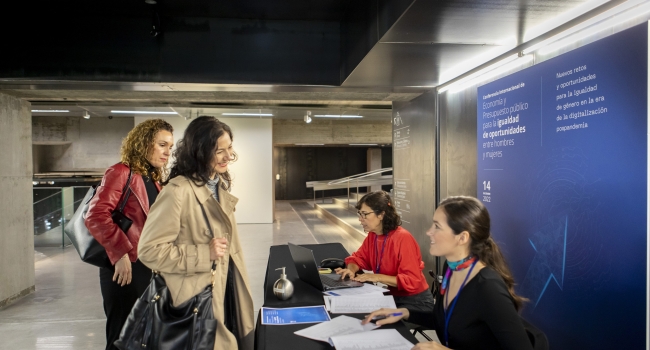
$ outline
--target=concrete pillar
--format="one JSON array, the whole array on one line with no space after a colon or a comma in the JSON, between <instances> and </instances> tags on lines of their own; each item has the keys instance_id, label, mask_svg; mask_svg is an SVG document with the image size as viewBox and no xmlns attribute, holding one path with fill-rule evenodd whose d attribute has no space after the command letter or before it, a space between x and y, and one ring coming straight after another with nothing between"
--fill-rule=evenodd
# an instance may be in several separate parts
<instances>
[{"instance_id":1,"label":"concrete pillar","mask_svg":"<svg viewBox=\"0 0 650 350\"><path fill-rule=\"evenodd\" d=\"M369 148L367 151L367 171L369 171L381 169L381 162L382 158L381 153L381 148ZM371 192L381 190L381 185L370 186L369 191Z\"/></svg>"},{"instance_id":2,"label":"concrete pillar","mask_svg":"<svg viewBox=\"0 0 650 350\"><path fill-rule=\"evenodd\" d=\"M0 307L4 306L16 299L35 291L34 246L32 179L33 175L32 164L32 129L30 103L10 96L0 94L0 159L0 195L0 235L0 291Z\"/></svg>"}]
</instances>

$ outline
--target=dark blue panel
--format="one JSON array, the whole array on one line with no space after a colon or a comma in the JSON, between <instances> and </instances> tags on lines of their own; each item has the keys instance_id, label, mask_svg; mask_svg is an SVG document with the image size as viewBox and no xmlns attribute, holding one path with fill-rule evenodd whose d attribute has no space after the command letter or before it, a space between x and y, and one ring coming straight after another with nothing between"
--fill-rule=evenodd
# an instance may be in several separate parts
<instances>
[{"instance_id":1,"label":"dark blue panel","mask_svg":"<svg viewBox=\"0 0 650 350\"><path fill-rule=\"evenodd\" d=\"M646 348L647 228L647 96L648 25L642 24L478 88L478 196L490 210L494 238L502 248L517 281L517 292L530 299L522 314L547 333L552 349Z\"/></svg>"}]
</instances>

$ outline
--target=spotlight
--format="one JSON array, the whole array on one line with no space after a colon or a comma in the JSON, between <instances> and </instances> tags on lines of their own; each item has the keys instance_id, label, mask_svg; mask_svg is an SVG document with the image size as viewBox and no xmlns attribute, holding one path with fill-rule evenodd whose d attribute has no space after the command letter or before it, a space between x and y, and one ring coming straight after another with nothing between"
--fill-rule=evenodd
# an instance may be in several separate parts
<instances>
[{"instance_id":1,"label":"spotlight","mask_svg":"<svg viewBox=\"0 0 650 350\"><path fill-rule=\"evenodd\" d=\"M90 119L90 113L89 115L88 111L84 111L83 118L86 119Z\"/></svg>"},{"instance_id":2,"label":"spotlight","mask_svg":"<svg viewBox=\"0 0 650 350\"><path fill-rule=\"evenodd\" d=\"M311 111L307 111L307 112L304 117L305 124L306 123L311 123L312 120L310 116L311 115Z\"/></svg>"},{"instance_id":3,"label":"spotlight","mask_svg":"<svg viewBox=\"0 0 650 350\"><path fill-rule=\"evenodd\" d=\"M147 4L153 5L157 4L157 1L155 0L145 0L144 2Z\"/></svg>"}]
</instances>

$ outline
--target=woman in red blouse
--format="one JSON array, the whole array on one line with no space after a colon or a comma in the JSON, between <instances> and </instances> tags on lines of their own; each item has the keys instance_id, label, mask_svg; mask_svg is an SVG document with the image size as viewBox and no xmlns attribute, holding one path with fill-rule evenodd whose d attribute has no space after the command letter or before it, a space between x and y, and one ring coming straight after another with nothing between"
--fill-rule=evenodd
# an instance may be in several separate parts
<instances>
[{"instance_id":1,"label":"woman in red blouse","mask_svg":"<svg viewBox=\"0 0 650 350\"><path fill-rule=\"evenodd\" d=\"M364 229L368 234L360 248L345 260L347 268L335 271L344 278L349 277L360 282L379 282L387 285L398 306L414 310L433 310L434 301L422 271L424 267L419 246L413 236L405 229L400 226L401 220L395 209L389 194L384 191L375 191L362 197L357 204L359 220ZM362 270L372 270L372 274L356 274Z\"/></svg>"}]
</instances>

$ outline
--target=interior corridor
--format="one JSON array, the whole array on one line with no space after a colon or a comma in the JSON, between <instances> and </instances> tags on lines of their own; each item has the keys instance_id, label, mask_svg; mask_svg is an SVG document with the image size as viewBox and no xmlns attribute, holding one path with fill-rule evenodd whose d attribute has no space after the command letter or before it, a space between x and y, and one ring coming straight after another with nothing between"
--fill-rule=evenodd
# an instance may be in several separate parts
<instances>
[{"instance_id":1,"label":"interior corridor","mask_svg":"<svg viewBox=\"0 0 650 350\"><path fill-rule=\"evenodd\" d=\"M81 261L73 247L69 246L64 249L56 248L37 248L35 260L36 280L36 292L0 310L0 349L19 349L23 350L42 349L103 349L105 344L105 318L102 307L102 299L100 294L98 269ZM256 315L263 302L263 285L270 246L284 244L288 242L299 244L327 243L340 242L350 252L356 250L361 243L321 216L313 208L310 202L298 201L276 201L276 221L272 224L240 224L238 227L250 280Z\"/></svg>"}]
</instances>

